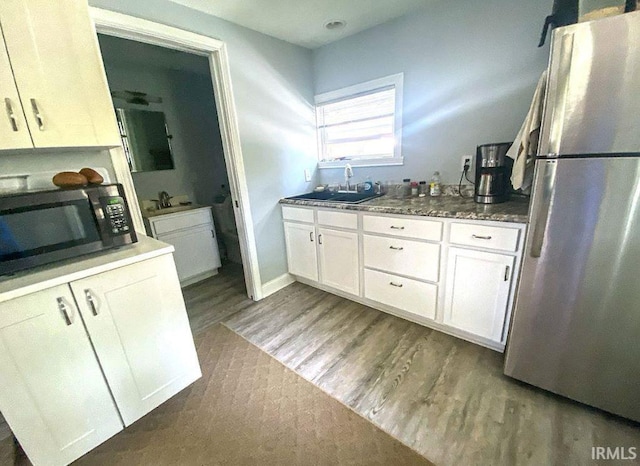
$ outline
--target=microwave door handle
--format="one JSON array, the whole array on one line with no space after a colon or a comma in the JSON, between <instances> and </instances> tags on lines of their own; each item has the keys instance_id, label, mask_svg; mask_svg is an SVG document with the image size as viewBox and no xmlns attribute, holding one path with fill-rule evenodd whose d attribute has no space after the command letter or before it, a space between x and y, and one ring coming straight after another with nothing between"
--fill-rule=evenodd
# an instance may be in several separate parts
<instances>
[{"instance_id":1,"label":"microwave door handle","mask_svg":"<svg viewBox=\"0 0 640 466\"><path fill-rule=\"evenodd\" d=\"M551 205L555 188L557 166L556 161L541 161L539 167L539 172L537 173L534 188L534 193L537 193L534 197L532 208L531 222L533 226L531 241L530 256L538 259L541 255L545 237Z\"/></svg>"}]
</instances>

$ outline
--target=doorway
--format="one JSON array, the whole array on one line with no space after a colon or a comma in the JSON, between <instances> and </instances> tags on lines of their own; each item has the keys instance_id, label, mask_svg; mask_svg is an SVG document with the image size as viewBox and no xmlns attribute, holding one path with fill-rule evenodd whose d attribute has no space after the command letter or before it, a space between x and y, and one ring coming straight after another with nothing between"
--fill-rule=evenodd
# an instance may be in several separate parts
<instances>
[{"instance_id":1,"label":"doorway","mask_svg":"<svg viewBox=\"0 0 640 466\"><path fill-rule=\"evenodd\" d=\"M170 27L91 7L91 14L100 38L101 47L118 49L115 41L134 41L126 47L133 51L143 47L152 47L154 51L140 51L133 53L129 64L110 65L105 61L108 76L110 68L142 65L148 53L153 56L155 66L172 57L177 64L168 60L165 67L173 80L186 84L179 99L174 95L166 100L177 102L190 125L174 124L182 129L181 139L167 123L174 169L132 173L139 200L157 199L156 186L150 179L171 181L178 191L171 193L185 202L196 202L214 207L218 242L223 256L229 263L241 262L248 296L255 301L263 298L247 188L240 148L235 109L231 92L228 62L225 45L218 40ZM121 76L121 71L111 71L110 85L112 92L129 91L133 93L131 100L124 97L125 107L132 108L142 105L148 110L163 111L168 118L167 109L157 81L163 73L155 72L156 77L132 83ZM209 96L193 97L196 88L209 92ZM192 132L198 126L207 136L200 138ZM155 85L149 93L139 86L146 83ZM126 167L121 163L115 170L130 170L131 158ZM169 112L174 114L170 119L180 112L173 108ZM208 99L210 111L203 110ZM113 89L124 83L123 89ZM119 84L112 87L111 80ZM118 61L127 62L121 56ZM154 193L154 198L145 199ZM183 169L176 168L184 163ZM173 94L181 94L174 89Z\"/></svg>"}]
</instances>

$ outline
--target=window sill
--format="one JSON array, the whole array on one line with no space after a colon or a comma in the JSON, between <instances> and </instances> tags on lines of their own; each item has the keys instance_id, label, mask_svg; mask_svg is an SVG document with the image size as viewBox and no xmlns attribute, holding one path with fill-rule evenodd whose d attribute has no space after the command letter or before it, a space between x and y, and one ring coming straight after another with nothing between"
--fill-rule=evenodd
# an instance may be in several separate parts
<instances>
[{"instance_id":1,"label":"window sill","mask_svg":"<svg viewBox=\"0 0 640 466\"><path fill-rule=\"evenodd\" d=\"M404 160L403 157L392 157L394 158L380 159L358 159L354 160L324 161L318 162L318 168L321 169L344 168L348 163L353 167L368 167L391 166L400 166L404 164Z\"/></svg>"}]
</instances>

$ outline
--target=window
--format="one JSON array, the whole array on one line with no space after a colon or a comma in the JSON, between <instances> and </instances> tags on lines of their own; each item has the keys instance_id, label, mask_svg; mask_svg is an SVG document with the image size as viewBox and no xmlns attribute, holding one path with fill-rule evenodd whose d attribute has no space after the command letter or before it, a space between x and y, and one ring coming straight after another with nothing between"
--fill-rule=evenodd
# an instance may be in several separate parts
<instances>
[{"instance_id":1,"label":"window","mask_svg":"<svg viewBox=\"0 0 640 466\"><path fill-rule=\"evenodd\" d=\"M402 73L315 96L317 133L319 149L319 168L341 167L347 162L354 166L400 165L404 162L400 151L401 145L401 119L403 74Z\"/></svg>"}]
</instances>

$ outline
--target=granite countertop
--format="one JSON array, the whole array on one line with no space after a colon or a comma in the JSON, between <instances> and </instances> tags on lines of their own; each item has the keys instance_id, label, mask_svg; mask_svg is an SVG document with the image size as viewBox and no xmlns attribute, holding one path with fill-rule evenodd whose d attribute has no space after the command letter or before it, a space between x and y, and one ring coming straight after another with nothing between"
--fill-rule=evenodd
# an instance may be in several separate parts
<instances>
[{"instance_id":1,"label":"granite countertop","mask_svg":"<svg viewBox=\"0 0 640 466\"><path fill-rule=\"evenodd\" d=\"M462 198L457 195L445 195L437 197L430 197L403 199L388 194L359 204L349 204L333 202L294 199L280 199L281 204L330 208L356 211L450 218L495 221L517 223L527 223L529 203L529 198L514 197L507 202L496 204L479 204L474 202L472 198Z\"/></svg>"}]
</instances>

